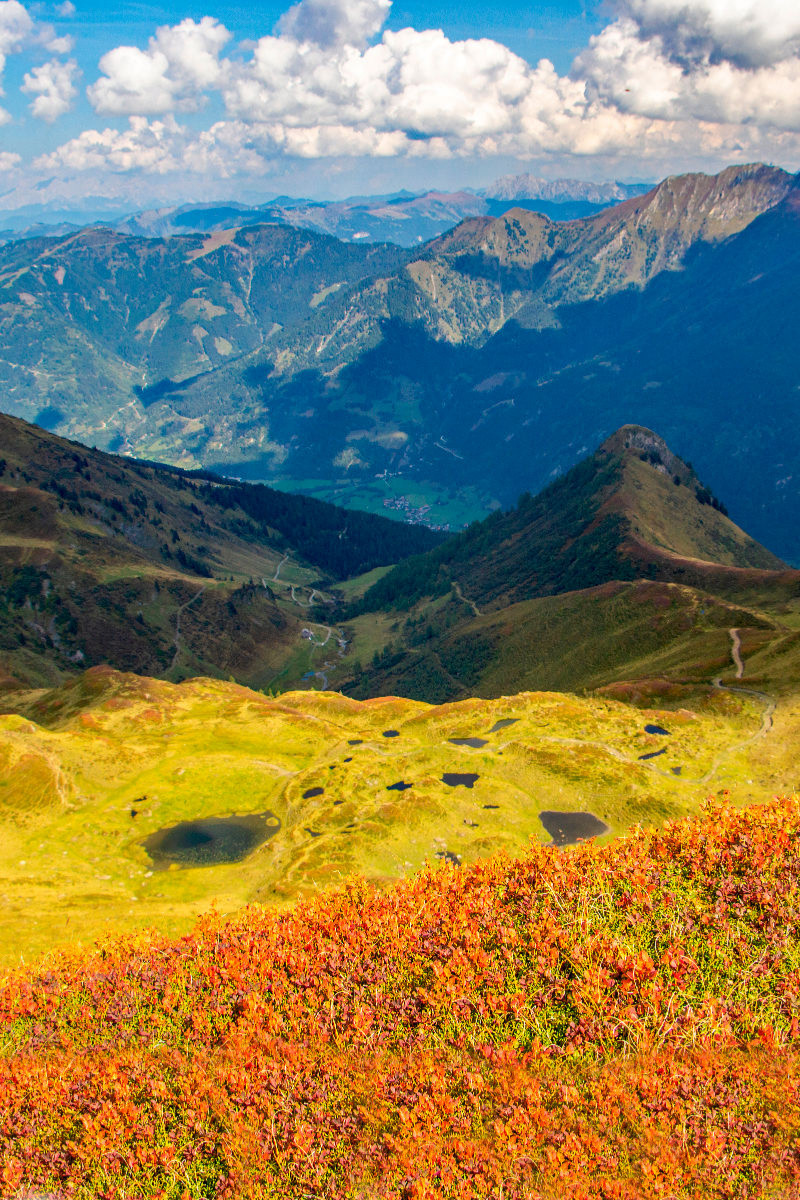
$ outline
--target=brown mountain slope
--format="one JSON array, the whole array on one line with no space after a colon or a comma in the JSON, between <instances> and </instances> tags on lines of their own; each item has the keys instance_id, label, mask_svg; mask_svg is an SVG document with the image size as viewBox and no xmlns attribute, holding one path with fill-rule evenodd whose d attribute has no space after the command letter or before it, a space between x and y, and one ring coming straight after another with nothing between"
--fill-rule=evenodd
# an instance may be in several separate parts
<instances>
[{"instance_id":1,"label":"brown mountain slope","mask_svg":"<svg viewBox=\"0 0 800 1200\"><path fill-rule=\"evenodd\" d=\"M480 339L515 318L527 323L548 324L540 309L602 298L629 287L643 287L660 272L680 268L690 247L703 242L717 242L734 235L786 197L796 185L795 177L778 168L756 164L728 168L715 177L698 173L668 178L651 191L591 217L557 224L538 213L516 208L492 222L470 221L429 245L419 259L404 268L431 309L427 321L437 335L451 341Z\"/></svg>"},{"instance_id":2,"label":"brown mountain slope","mask_svg":"<svg viewBox=\"0 0 800 1200\"><path fill-rule=\"evenodd\" d=\"M0 685L52 683L89 665L109 662L113 667L177 679L196 674L232 676L260 687L270 681L298 644L307 618L308 601L295 600L294 585L310 584L324 576L339 578L403 557L405 539L435 545L436 537L429 531L236 482L198 477L88 449L0 413Z\"/></svg>"}]
</instances>

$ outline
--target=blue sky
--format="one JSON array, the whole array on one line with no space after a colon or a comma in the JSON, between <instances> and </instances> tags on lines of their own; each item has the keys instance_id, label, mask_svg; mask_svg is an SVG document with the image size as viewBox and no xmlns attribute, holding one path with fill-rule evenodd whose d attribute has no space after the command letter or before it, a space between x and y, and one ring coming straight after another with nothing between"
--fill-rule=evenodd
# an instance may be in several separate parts
<instances>
[{"instance_id":1,"label":"blue sky","mask_svg":"<svg viewBox=\"0 0 800 1200\"><path fill-rule=\"evenodd\" d=\"M549 177L655 179L679 169L716 170L730 162L762 159L800 168L800 5L797 0L566 0L544 4L421 2L413 0L304 0L297 3L129 3L111 7L93 0L40 3L0 0L0 208L102 194L128 206L207 194L256 198L283 191L319 196L401 188L483 186L499 173L528 170Z\"/></svg>"}]
</instances>

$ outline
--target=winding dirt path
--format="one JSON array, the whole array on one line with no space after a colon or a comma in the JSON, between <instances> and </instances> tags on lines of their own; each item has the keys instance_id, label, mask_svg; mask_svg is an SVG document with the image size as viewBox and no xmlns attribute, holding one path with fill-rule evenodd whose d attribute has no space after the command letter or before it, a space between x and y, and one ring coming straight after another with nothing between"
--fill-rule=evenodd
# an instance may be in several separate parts
<instances>
[{"instance_id":1,"label":"winding dirt path","mask_svg":"<svg viewBox=\"0 0 800 1200\"><path fill-rule=\"evenodd\" d=\"M480 616L482 615L481 611L473 601L464 596L460 584L456 581L452 581L452 589L461 601L471 608L475 616Z\"/></svg>"},{"instance_id":2,"label":"winding dirt path","mask_svg":"<svg viewBox=\"0 0 800 1200\"><path fill-rule=\"evenodd\" d=\"M744 674L744 663L741 656L741 640L738 629L732 628L728 630L732 640L732 646L731 653L734 664L736 667L736 676L737 680L741 679Z\"/></svg>"}]
</instances>

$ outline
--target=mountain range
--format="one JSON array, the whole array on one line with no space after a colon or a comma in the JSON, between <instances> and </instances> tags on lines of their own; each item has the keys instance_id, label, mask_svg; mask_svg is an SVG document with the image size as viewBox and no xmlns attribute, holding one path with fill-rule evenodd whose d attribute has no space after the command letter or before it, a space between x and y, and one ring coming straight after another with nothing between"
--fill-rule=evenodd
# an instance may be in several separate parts
<instances>
[{"instance_id":1,"label":"mountain range","mask_svg":"<svg viewBox=\"0 0 800 1200\"><path fill-rule=\"evenodd\" d=\"M222 199L209 202L164 206L120 215L107 209L94 214L60 205L0 208L0 242L40 236L57 236L72 233L89 224L102 223L123 233L162 237L267 223L277 223L327 233L347 241L388 241L411 247L440 235L466 217L478 215L499 216L512 205L534 208L559 221L584 216L649 189L649 184L594 183L570 179L549 180L525 174L500 178L486 189L463 189L455 192L429 191L421 193L402 192L383 196L356 196L341 200L316 201L282 196L257 205ZM6 196L0 202L7 204L14 198Z\"/></svg>"},{"instance_id":2,"label":"mountain range","mask_svg":"<svg viewBox=\"0 0 800 1200\"><path fill-rule=\"evenodd\" d=\"M417 509L434 523L456 526L541 487L627 421L658 429L729 504L734 518L789 561L798 560L796 532L800 503L800 453L793 414L798 374L796 270L800 251L800 194L795 176L758 165L674 178L588 218L561 223L520 208L499 218L473 217L419 249L355 244L285 227L255 226L159 240L93 229L60 239L35 239L0 249L2 382L7 409L65 434L130 454L267 481L356 507Z\"/></svg>"},{"instance_id":3,"label":"mountain range","mask_svg":"<svg viewBox=\"0 0 800 1200\"><path fill-rule=\"evenodd\" d=\"M759 165L667 180L644 195L605 184L575 203L604 210L551 220L529 177L499 181L505 194L420 247L373 242L347 221L445 221L451 197L399 197L396 213L330 212L345 240L233 205L150 214L139 229L94 228L11 241L0 250L0 401L19 415L0 414L0 1175L8 1196L453 1197L593 1196L610 1200L798 1194L798 746L800 731L800 491L798 299L800 178Z\"/></svg>"},{"instance_id":4,"label":"mountain range","mask_svg":"<svg viewBox=\"0 0 800 1200\"><path fill-rule=\"evenodd\" d=\"M6 689L54 684L96 663L179 681L201 673L263 688L334 686L362 699L391 694L431 702L549 687L575 690L652 677L704 685L730 661L732 627L749 658L749 673L775 687L793 687L799 672L800 638L792 625L800 594L800 574L740 529L692 467L678 458L658 435L640 426L624 426L588 457L541 492L450 535L199 471L192 473L88 449L13 418L0 417L0 580L3 598L0 625L0 668Z\"/></svg>"}]
</instances>

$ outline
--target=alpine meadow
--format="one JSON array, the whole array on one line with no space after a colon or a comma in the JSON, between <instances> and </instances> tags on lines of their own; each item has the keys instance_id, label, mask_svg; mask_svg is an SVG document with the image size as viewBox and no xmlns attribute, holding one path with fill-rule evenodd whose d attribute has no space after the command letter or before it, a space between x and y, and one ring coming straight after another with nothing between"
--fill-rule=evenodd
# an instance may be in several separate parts
<instances>
[{"instance_id":1,"label":"alpine meadow","mask_svg":"<svg viewBox=\"0 0 800 1200\"><path fill-rule=\"evenodd\" d=\"M0 1196L13 1200L799 1200L800 1169L800 18L795 0L556 0L547 7L422 5L416 0L312 0L203 9L0 0Z\"/></svg>"}]
</instances>

